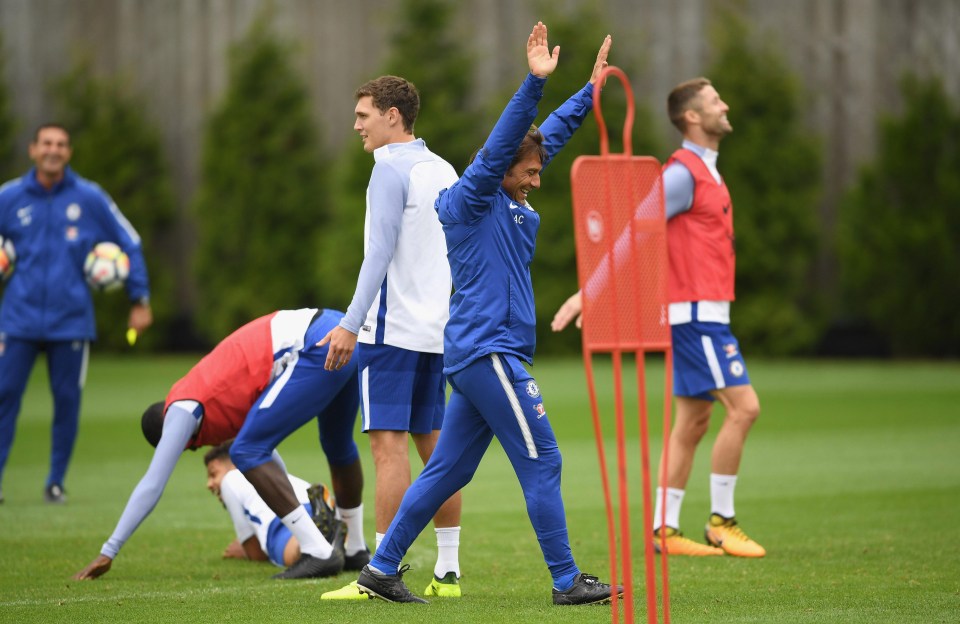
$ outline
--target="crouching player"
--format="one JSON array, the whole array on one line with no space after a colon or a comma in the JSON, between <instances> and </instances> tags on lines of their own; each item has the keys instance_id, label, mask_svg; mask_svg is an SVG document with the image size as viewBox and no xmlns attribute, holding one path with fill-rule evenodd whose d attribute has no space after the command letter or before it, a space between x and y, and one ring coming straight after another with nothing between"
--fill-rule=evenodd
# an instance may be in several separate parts
<instances>
[{"instance_id":1,"label":"crouching player","mask_svg":"<svg viewBox=\"0 0 960 624\"><path fill-rule=\"evenodd\" d=\"M142 416L143 433L156 449L147 471L132 493L112 535L102 547L100 555L73 577L78 580L95 578L107 573L120 549L157 504L183 450L219 444L236 437L230 451L231 459L274 513L299 541L300 559L274 579L316 578L335 575L348 565L360 567L370 558L362 533L362 470L353 432L359 401L355 364L332 372L323 369L328 350L315 344L343 318L341 311L309 309L277 311L248 323L227 337L171 388L165 402L151 405ZM317 420L321 446L328 461L334 493L341 503L349 535L344 549L342 531L331 544L309 518L297 499L276 448L280 442L312 418Z\"/></svg>"},{"instance_id":2,"label":"crouching player","mask_svg":"<svg viewBox=\"0 0 960 624\"><path fill-rule=\"evenodd\" d=\"M233 522L236 538L224 549L223 557L259 561L269 561L278 566L285 567L293 565L301 555L299 542L263 500L230 459L231 440L210 449L204 456L207 476L206 486L211 493L218 498L230 515ZM322 484L311 485L306 481L288 473L287 477L299 502L328 541L334 541L337 530L346 530L338 525L337 513L328 489Z\"/></svg>"}]
</instances>

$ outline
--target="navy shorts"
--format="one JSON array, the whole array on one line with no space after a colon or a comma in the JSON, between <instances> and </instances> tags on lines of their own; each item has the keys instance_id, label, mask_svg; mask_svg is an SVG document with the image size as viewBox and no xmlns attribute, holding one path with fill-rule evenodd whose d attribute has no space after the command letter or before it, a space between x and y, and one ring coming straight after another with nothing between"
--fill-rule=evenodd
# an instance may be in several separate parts
<instances>
[{"instance_id":1,"label":"navy shorts","mask_svg":"<svg viewBox=\"0 0 960 624\"><path fill-rule=\"evenodd\" d=\"M714 401L711 391L731 386L750 384L746 366L737 341L727 324L711 322L699 322L695 321L671 326L674 363L674 395Z\"/></svg>"},{"instance_id":2,"label":"navy shorts","mask_svg":"<svg viewBox=\"0 0 960 624\"><path fill-rule=\"evenodd\" d=\"M441 428L446 398L446 378L442 371L442 354L423 353L386 345L359 343L356 349L361 400L362 431L379 430L407 431L413 433L428 433Z\"/></svg>"}]
</instances>

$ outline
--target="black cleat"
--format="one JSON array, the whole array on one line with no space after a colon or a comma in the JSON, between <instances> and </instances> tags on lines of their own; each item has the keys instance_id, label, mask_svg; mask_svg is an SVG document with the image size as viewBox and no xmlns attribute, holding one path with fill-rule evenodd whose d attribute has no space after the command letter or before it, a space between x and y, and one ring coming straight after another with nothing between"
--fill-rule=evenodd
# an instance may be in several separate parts
<instances>
[{"instance_id":1,"label":"black cleat","mask_svg":"<svg viewBox=\"0 0 960 624\"><path fill-rule=\"evenodd\" d=\"M412 594L402 580L402 576L409 570L409 565L402 566L394 576L375 572L367 564L361 571L357 581L358 590L372 597L378 598L390 602L427 603L429 602Z\"/></svg>"},{"instance_id":2,"label":"black cleat","mask_svg":"<svg viewBox=\"0 0 960 624\"><path fill-rule=\"evenodd\" d=\"M344 567L344 571L360 571L371 561L371 554L368 548L367 548L352 555L345 555Z\"/></svg>"},{"instance_id":3,"label":"black cleat","mask_svg":"<svg viewBox=\"0 0 960 624\"><path fill-rule=\"evenodd\" d=\"M344 547L345 531L342 523L337 526L333 542L333 552L330 557L323 559L307 554L302 554L297 561L283 572L273 575L272 579L285 580L328 577L336 575L344 568Z\"/></svg>"},{"instance_id":4,"label":"black cleat","mask_svg":"<svg viewBox=\"0 0 960 624\"><path fill-rule=\"evenodd\" d=\"M572 586L563 592L553 589L553 604L558 605L579 605L608 603L612 598L611 585L600 582L598 577L582 573L576 577ZM616 592L621 598L623 594L623 587L618 585Z\"/></svg>"},{"instance_id":5,"label":"black cleat","mask_svg":"<svg viewBox=\"0 0 960 624\"><path fill-rule=\"evenodd\" d=\"M319 483L311 486L307 489L308 499L312 508L312 520L326 540L332 543L335 531L338 523L333 496L324 484Z\"/></svg>"},{"instance_id":6,"label":"black cleat","mask_svg":"<svg viewBox=\"0 0 960 624\"><path fill-rule=\"evenodd\" d=\"M64 504L67 500L66 494L61 485L55 483L46 487L44 491L44 499L47 503L56 504Z\"/></svg>"}]
</instances>

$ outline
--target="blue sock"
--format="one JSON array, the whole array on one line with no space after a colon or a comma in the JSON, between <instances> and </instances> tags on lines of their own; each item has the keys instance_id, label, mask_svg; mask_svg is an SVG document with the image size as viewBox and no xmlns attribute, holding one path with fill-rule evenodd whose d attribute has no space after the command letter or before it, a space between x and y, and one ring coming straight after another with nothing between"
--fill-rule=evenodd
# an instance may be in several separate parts
<instances>
[{"instance_id":1,"label":"blue sock","mask_svg":"<svg viewBox=\"0 0 960 624\"><path fill-rule=\"evenodd\" d=\"M559 591L566 591L572 587L575 579L581 573L577 570L573 572L556 578L554 578L554 588Z\"/></svg>"}]
</instances>

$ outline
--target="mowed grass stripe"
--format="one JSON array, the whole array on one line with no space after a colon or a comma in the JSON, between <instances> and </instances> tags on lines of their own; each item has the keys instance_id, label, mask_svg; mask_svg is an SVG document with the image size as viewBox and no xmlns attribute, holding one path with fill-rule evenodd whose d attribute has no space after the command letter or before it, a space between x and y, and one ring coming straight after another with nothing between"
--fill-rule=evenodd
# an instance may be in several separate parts
<instances>
[{"instance_id":1,"label":"mowed grass stripe","mask_svg":"<svg viewBox=\"0 0 960 624\"><path fill-rule=\"evenodd\" d=\"M122 551L109 575L95 582L75 583L69 576L94 557L116 523L129 494L149 463L150 451L139 432L139 414L196 360L189 357L113 357L94 354L85 395L81 434L67 486L71 501L64 507L49 507L40 501L49 452L50 402L43 362L38 362L24 405L3 486L7 501L0 509L0 622L188 622L192 621L325 622L607 622L609 609L558 609L550 606L549 579L512 469L495 441L465 493L461 561L465 594L461 601L435 603L418 609L372 602L328 605L317 600L321 592L342 586L350 577L293 583L270 582L271 566L221 560L220 553L233 536L228 517L205 489L201 453L185 454L156 510ZM670 560L673 622L952 622L960 620L960 367L953 362L786 362L750 360L750 371L764 411L748 443L737 493L737 512L745 528L768 548L769 557L755 562L731 558ZM533 369L564 456L563 488L573 551L583 570L609 577L606 522L593 431L581 361L540 358ZM625 383L637 613L643 619L642 548L635 377L627 365ZM715 422L697 457L681 517L684 532L698 540L709 509L709 448L719 423ZM280 447L292 472L310 480L330 480L314 427L308 425ZM410 587L419 594L430 580L436 544L429 526L408 554ZM648 358L652 462L659 459L662 411L662 362ZM599 359L597 365L609 467L615 465L609 363ZM366 438L357 434L367 477L366 538L373 543L373 470Z\"/></svg>"}]
</instances>

